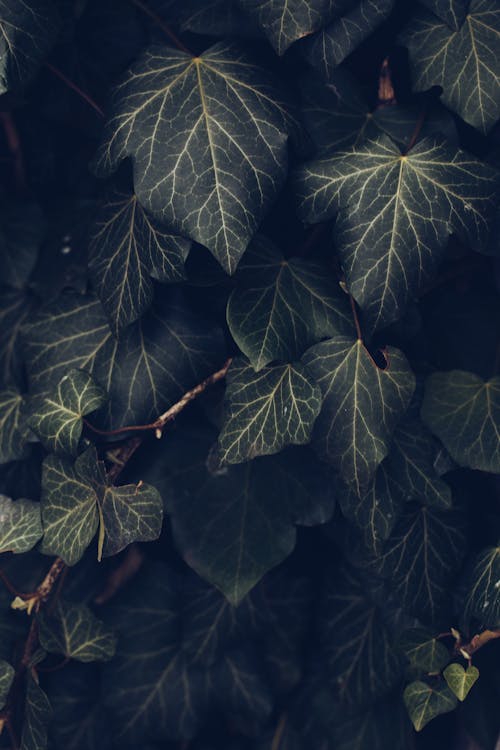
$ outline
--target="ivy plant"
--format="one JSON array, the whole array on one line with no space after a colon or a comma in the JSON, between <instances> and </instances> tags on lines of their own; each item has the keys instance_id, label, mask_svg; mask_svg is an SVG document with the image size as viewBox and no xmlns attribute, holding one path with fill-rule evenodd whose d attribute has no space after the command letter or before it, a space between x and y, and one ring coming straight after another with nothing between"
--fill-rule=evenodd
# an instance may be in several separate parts
<instances>
[{"instance_id":1,"label":"ivy plant","mask_svg":"<svg viewBox=\"0 0 500 750\"><path fill-rule=\"evenodd\" d=\"M0 750L433 750L498 747L500 691L500 174L500 4L495 0L84 0L0 0Z\"/></svg>"}]
</instances>

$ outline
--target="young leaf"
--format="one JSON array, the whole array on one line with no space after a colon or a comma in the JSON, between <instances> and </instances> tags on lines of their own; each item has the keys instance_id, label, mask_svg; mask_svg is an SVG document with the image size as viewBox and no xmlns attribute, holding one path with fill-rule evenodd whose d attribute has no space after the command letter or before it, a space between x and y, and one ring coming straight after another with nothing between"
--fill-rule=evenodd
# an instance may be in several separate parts
<instances>
[{"instance_id":1,"label":"young leaf","mask_svg":"<svg viewBox=\"0 0 500 750\"><path fill-rule=\"evenodd\" d=\"M24 458L26 454L26 444L29 438L29 429L26 423L25 412L25 404L23 396L15 389L11 389L0 391L0 464L2 464Z\"/></svg>"},{"instance_id":2,"label":"young leaf","mask_svg":"<svg viewBox=\"0 0 500 750\"><path fill-rule=\"evenodd\" d=\"M0 553L11 551L17 554L26 552L33 548L43 535L40 508L40 503L25 499L13 501L9 498L0 494Z\"/></svg>"},{"instance_id":3,"label":"young leaf","mask_svg":"<svg viewBox=\"0 0 500 750\"><path fill-rule=\"evenodd\" d=\"M240 265L237 276L238 284L229 299L227 309L227 321L232 335L241 351L246 354L254 368L258 370L275 360L287 362L298 358L308 346L323 338L337 334L350 334L354 332L351 314L346 296L329 276L327 270L317 262L295 258L288 260L263 238L259 238L251 247Z\"/></svg>"},{"instance_id":4,"label":"young leaf","mask_svg":"<svg viewBox=\"0 0 500 750\"><path fill-rule=\"evenodd\" d=\"M421 681L416 681L411 683L405 688L404 695L404 701L411 719L416 731L420 731L435 717L453 710L457 704L456 698L449 688L444 683L439 683L434 687Z\"/></svg>"},{"instance_id":5,"label":"young leaf","mask_svg":"<svg viewBox=\"0 0 500 750\"><path fill-rule=\"evenodd\" d=\"M39 619L39 634L41 646L49 653L60 654L67 658L82 662L107 661L114 657L116 646L116 638L110 629L92 613L90 609L84 604L72 604L59 600L54 610L47 614L43 614Z\"/></svg>"},{"instance_id":6,"label":"young leaf","mask_svg":"<svg viewBox=\"0 0 500 750\"><path fill-rule=\"evenodd\" d=\"M0 95L24 85L34 76L43 60L50 50L57 36L59 28L59 17L51 0L0 0Z\"/></svg>"},{"instance_id":7,"label":"young leaf","mask_svg":"<svg viewBox=\"0 0 500 750\"><path fill-rule=\"evenodd\" d=\"M446 665L450 660L450 654L448 650L442 642L433 637L431 632L421 628L413 628L403 632L398 644L405 654L413 668L422 674L439 673Z\"/></svg>"},{"instance_id":8,"label":"young leaf","mask_svg":"<svg viewBox=\"0 0 500 750\"><path fill-rule=\"evenodd\" d=\"M438 372L431 374L427 380L424 400L422 406L422 419L439 438L452 457L459 465L482 471L500 472L500 377L494 377L487 381L470 372L456 370L447 372Z\"/></svg>"},{"instance_id":9,"label":"young leaf","mask_svg":"<svg viewBox=\"0 0 500 750\"><path fill-rule=\"evenodd\" d=\"M442 97L443 102L462 117L467 122L487 134L500 116L500 66L497 53L498 37L500 30L500 9L496 0L471 0L463 22L458 26L457 21L452 28L435 16L423 10L416 13L400 40L408 47L413 71L415 88L420 91L428 89L435 85L441 86L443 90Z\"/></svg>"},{"instance_id":10,"label":"young leaf","mask_svg":"<svg viewBox=\"0 0 500 750\"><path fill-rule=\"evenodd\" d=\"M456 696L460 701L464 701L473 686L479 677L479 671L474 665L468 664L466 671L461 664L455 663L450 663L444 671L443 675L449 688Z\"/></svg>"},{"instance_id":11,"label":"young leaf","mask_svg":"<svg viewBox=\"0 0 500 750\"><path fill-rule=\"evenodd\" d=\"M340 3L329 0L289 0L239 0L240 5L257 21L276 51L278 55L283 55L288 48L296 41L315 32L329 21L334 6L337 13L349 4L349 0Z\"/></svg>"},{"instance_id":12,"label":"young leaf","mask_svg":"<svg viewBox=\"0 0 500 750\"><path fill-rule=\"evenodd\" d=\"M301 364L267 367L256 374L252 367L242 359L237 359L231 366L227 378L226 401L226 412L219 440L221 460L225 463L239 463L264 455L276 453L289 444L303 444L309 442L313 425L321 409L321 391Z\"/></svg>"},{"instance_id":13,"label":"young leaf","mask_svg":"<svg viewBox=\"0 0 500 750\"><path fill-rule=\"evenodd\" d=\"M328 158L308 163L297 172L295 182L301 216L310 223L324 221L338 214L336 226L336 243L342 261L350 291L369 318L374 328L386 326L401 316L408 303L433 274L442 258L448 236L452 231L477 250L483 249L488 237L489 215L495 202L497 175L495 170L466 153L430 139L422 140L404 156L387 136L381 136L350 151L341 152Z\"/></svg>"},{"instance_id":14,"label":"young leaf","mask_svg":"<svg viewBox=\"0 0 500 750\"><path fill-rule=\"evenodd\" d=\"M50 704L45 693L39 685L37 679L33 674L29 674L27 680L27 686L24 718L21 739L20 750L45 750L47 746L48 726L52 712Z\"/></svg>"},{"instance_id":15,"label":"young leaf","mask_svg":"<svg viewBox=\"0 0 500 750\"><path fill-rule=\"evenodd\" d=\"M233 273L251 238L284 182L287 168L287 136L293 126L287 105L268 74L252 63L232 44L218 43L197 58L167 47L152 47L133 66L115 92L102 146L96 161L98 174L113 172L124 158L133 157L135 193L145 208L179 233L207 246L228 273Z\"/></svg>"},{"instance_id":16,"label":"young leaf","mask_svg":"<svg viewBox=\"0 0 500 750\"><path fill-rule=\"evenodd\" d=\"M89 263L90 274L103 306L111 321L113 328L117 331L138 319L153 301L153 286L151 278L165 282L180 282L184 277L184 262L190 247L190 241L170 234L166 228L146 213L134 194L115 191L100 206L92 232L89 251L90 258Z\"/></svg>"},{"instance_id":17,"label":"young leaf","mask_svg":"<svg viewBox=\"0 0 500 750\"><path fill-rule=\"evenodd\" d=\"M15 672L14 668L4 660L0 659L0 710L4 708L14 678Z\"/></svg>"},{"instance_id":18,"label":"young leaf","mask_svg":"<svg viewBox=\"0 0 500 750\"><path fill-rule=\"evenodd\" d=\"M100 408L106 401L106 395L103 389L95 383L89 374L81 370L72 369L61 380L55 389L43 395L34 397L28 404L28 424L39 438L46 450L50 452L76 455L81 436L84 416Z\"/></svg>"},{"instance_id":19,"label":"young leaf","mask_svg":"<svg viewBox=\"0 0 500 750\"><path fill-rule=\"evenodd\" d=\"M487 547L478 554L469 568L466 572L464 583L464 619L468 627L472 618L479 621L485 626L491 628L500 627L500 546L496 547Z\"/></svg>"},{"instance_id":20,"label":"young leaf","mask_svg":"<svg viewBox=\"0 0 500 750\"><path fill-rule=\"evenodd\" d=\"M377 467L388 453L390 440L395 427L409 405L415 386L415 379L404 356L399 350L390 347L383 352L388 366L383 371L375 363L361 341L343 337L336 337L312 347L303 357L303 362L318 382L323 394L323 406L315 428L315 438L320 454L339 470L343 479L361 496L365 493Z\"/></svg>"},{"instance_id":21,"label":"young leaf","mask_svg":"<svg viewBox=\"0 0 500 750\"><path fill-rule=\"evenodd\" d=\"M422 4L426 6L432 13L450 26L454 31L458 31L465 20L469 4L467 0L421 0Z\"/></svg>"}]
</instances>

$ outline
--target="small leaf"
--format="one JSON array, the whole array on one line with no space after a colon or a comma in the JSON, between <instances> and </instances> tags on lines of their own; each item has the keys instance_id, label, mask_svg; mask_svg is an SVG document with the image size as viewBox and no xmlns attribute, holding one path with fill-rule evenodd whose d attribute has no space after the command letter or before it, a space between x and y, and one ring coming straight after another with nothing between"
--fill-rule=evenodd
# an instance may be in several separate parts
<instances>
[{"instance_id":1,"label":"small leaf","mask_svg":"<svg viewBox=\"0 0 500 750\"><path fill-rule=\"evenodd\" d=\"M13 501L9 498L0 494L0 553L6 552L23 553L32 549L42 536L43 532L41 518L40 503L25 499Z\"/></svg>"},{"instance_id":2,"label":"small leaf","mask_svg":"<svg viewBox=\"0 0 500 750\"><path fill-rule=\"evenodd\" d=\"M48 456L43 463L42 490L41 506L44 535L42 546L42 553L60 556L68 566L74 565L79 561L96 533L98 524L97 497L93 488L79 477L70 461L54 456Z\"/></svg>"},{"instance_id":3,"label":"small leaf","mask_svg":"<svg viewBox=\"0 0 500 750\"><path fill-rule=\"evenodd\" d=\"M24 458L26 455L26 446L29 436L29 430L26 422L25 413L25 404L23 396L16 390L12 388L0 392L0 464L6 463Z\"/></svg>"},{"instance_id":4,"label":"small leaf","mask_svg":"<svg viewBox=\"0 0 500 750\"><path fill-rule=\"evenodd\" d=\"M11 686L14 678L15 672L14 668L7 662L1 659L0 660L0 710L3 709L6 703Z\"/></svg>"},{"instance_id":5,"label":"small leaf","mask_svg":"<svg viewBox=\"0 0 500 750\"><path fill-rule=\"evenodd\" d=\"M103 144L97 158L97 172L105 175L115 170L123 159L131 156L134 161L134 185L138 199L151 214L164 221L175 231L208 247L227 272L233 273L249 242L284 182L287 169L287 137L293 126L288 106L270 76L246 58L234 44L218 43L196 58L169 47L153 46L135 63L115 90L109 119L106 126Z\"/></svg>"},{"instance_id":6,"label":"small leaf","mask_svg":"<svg viewBox=\"0 0 500 750\"><path fill-rule=\"evenodd\" d=\"M450 660L450 654L447 648L428 631L422 628L413 628L403 632L398 644L405 654L409 661L412 667L420 673L439 673L446 665Z\"/></svg>"},{"instance_id":7,"label":"small leaf","mask_svg":"<svg viewBox=\"0 0 500 750\"><path fill-rule=\"evenodd\" d=\"M167 229L145 212L134 194L114 191L100 206L90 241L89 256L90 274L103 306L111 321L114 329L118 330L139 318L150 305L153 299L153 285L151 278L165 282L178 282L184 278L184 261L190 246L190 241L172 235Z\"/></svg>"},{"instance_id":8,"label":"small leaf","mask_svg":"<svg viewBox=\"0 0 500 750\"><path fill-rule=\"evenodd\" d=\"M474 666L469 664L466 670L458 663L451 663L446 668L443 673L445 679L448 686L460 701L464 701L473 686L479 677L479 670Z\"/></svg>"},{"instance_id":9,"label":"small leaf","mask_svg":"<svg viewBox=\"0 0 500 750\"><path fill-rule=\"evenodd\" d=\"M321 391L301 365L297 364L265 368L257 374L243 359L238 359L231 365L227 378L226 398L227 408L219 440L221 460L226 463L240 463L262 455L277 453L288 444L303 444L309 442L313 425L321 407Z\"/></svg>"},{"instance_id":10,"label":"small leaf","mask_svg":"<svg viewBox=\"0 0 500 750\"><path fill-rule=\"evenodd\" d=\"M404 701L411 719L416 731L420 731L433 719L439 715L446 713L455 709L457 701L454 695L446 685L441 683L433 687L421 681L416 681L411 683L405 688L404 695Z\"/></svg>"},{"instance_id":11,"label":"small leaf","mask_svg":"<svg viewBox=\"0 0 500 750\"><path fill-rule=\"evenodd\" d=\"M306 352L302 361L318 382L323 394L323 406L315 428L315 440L321 455L340 471L342 477L360 497L365 492L378 466L389 451L389 442L395 427L409 405L415 386L415 379L404 356L399 350L390 347L383 353L387 363L386 370L379 369L360 340L355 341L347 337L336 337L313 347Z\"/></svg>"},{"instance_id":12,"label":"small leaf","mask_svg":"<svg viewBox=\"0 0 500 750\"><path fill-rule=\"evenodd\" d=\"M55 609L48 614L43 614L40 619L40 644L48 653L61 654L67 658L82 662L107 661L114 656L116 645L116 639L111 630L98 620L87 606L82 604L72 604L59 600Z\"/></svg>"},{"instance_id":13,"label":"small leaf","mask_svg":"<svg viewBox=\"0 0 500 750\"><path fill-rule=\"evenodd\" d=\"M162 530L163 508L162 499L154 487L141 483L116 487L108 486L103 490L103 494L100 500L104 525L104 535L103 556L109 556L117 554L131 543L138 541L152 541L158 539Z\"/></svg>"},{"instance_id":14,"label":"small leaf","mask_svg":"<svg viewBox=\"0 0 500 750\"><path fill-rule=\"evenodd\" d=\"M473 373L456 370L434 373L427 379L422 411L422 419L439 438L452 457L459 465L478 470L496 473L500 472L500 376L486 381Z\"/></svg>"},{"instance_id":15,"label":"small leaf","mask_svg":"<svg viewBox=\"0 0 500 750\"><path fill-rule=\"evenodd\" d=\"M463 22L454 19L452 28L434 15L423 10L416 13L400 40L408 47L413 71L415 88L420 91L430 89L433 85L442 86L442 101L467 122L485 133L491 129L500 116L500 67L497 54L498 36L500 32L500 10L496 0L471 0ZM465 3L459 2L458 11L463 11Z\"/></svg>"},{"instance_id":16,"label":"small leaf","mask_svg":"<svg viewBox=\"0 0 500 750\"><path fill-rule=\"evenodd\" d=\"M0 0L0 95L26 84L34 76L43 60L50 50L56 38L59 28L59 20L53 3L49 0Z\"/></svg>"},{"instance_id":17,"label":"small leaf","mask_svg":"<svg viewBox=\"0 0 500 750\"><path fill-rule=\"evenodd\" d=\"M464 579L464 592L463 596L464 606L464 611L463 615L468 628L472 617L487 627L492 628L500 627L500 546L485 548L473 559L472 563L466 571Z\"/></svg>"},{"instance_id":18,"label":"small leaf","mask_svg":"<svg viewBox=\"0 0 500 750\"><path fill-rule=\"evenodd\" d=\"M48 726L52 712L50 704L45 693L40 687L34 674L29 674L27 680L27 687L25 708L20 750L46 750L47 746Z\"/></svg>"},{"instance_id":19,"label":"small leaf","mask_svg":"<svg viewBox=\"0 0 500 750\"><path fill-rule=\"evenodd\" d=\"M232 335L241 351L245 353L257 371L274 360L289 362L300 357L308 346L323 338L337 334L350 334L354 332L351 314L346 296L335 282L331 281L327 269L317 262L298 258L285 259L272 245L260 236L252 245L239 267L237 278L238 284L228 301L227 320Z\"/></svg>"},{"instance_id":20,"label":"small leaf","mask_svg":"<svg viewBox=\"0 0 500 750\"><path fill-rule=\"evenodd\" d=\"M82 417L100 408L106 401L106 395L103 389L95 383L89 374L81 370L70 370L59 383L57 388L33 399L28 406L28 423L40 440L48 452L76 454L80 440L83 426Z\"/></svg>"}]
</instances>

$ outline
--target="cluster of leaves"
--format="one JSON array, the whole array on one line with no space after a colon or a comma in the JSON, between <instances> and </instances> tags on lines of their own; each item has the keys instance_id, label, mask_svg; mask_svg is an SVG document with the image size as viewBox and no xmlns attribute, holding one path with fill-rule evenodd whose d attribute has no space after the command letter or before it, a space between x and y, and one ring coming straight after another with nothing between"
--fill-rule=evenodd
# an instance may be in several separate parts
<instances>
[{"instance_id":1,"label":"cluster of leaves","mask_svg":"<svg viewBox=\"0 0 500 750\"><path fill-rule=\"evenodd\" d=\"M493 750L498 736L500 601L500 337L499 286L500 6L496 0L0 0L0 730L1 750L109 750L139 746L147 750L368 750L454 747L469 736L484 750Z\"/></svg>"}]
</instances>

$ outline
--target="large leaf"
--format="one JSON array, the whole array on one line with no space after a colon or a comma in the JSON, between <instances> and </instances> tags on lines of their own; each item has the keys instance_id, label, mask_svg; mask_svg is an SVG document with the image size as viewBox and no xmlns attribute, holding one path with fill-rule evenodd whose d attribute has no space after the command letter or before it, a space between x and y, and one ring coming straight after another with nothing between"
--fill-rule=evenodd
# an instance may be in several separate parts
<instances>
[{"instance_id":1,"label":"large leaf","mask_svg":"<svg viewBox=\"0 0 500 750\"><path fill-rule=\"evenodd\" d=\"M449 599L450 589L465 550L465 543L461 518L455 511L443 512L430 507L413 504L409 504L401 517L381 553L373 562L374 567L378 573L388 580L402 607L425 622L432 624L438 621Z\"/></svg>"},{"instance_id":2,"label":"large leaf","mask_svg":"<svg viewBox=\"0 0 500 750\"><path fill-rule=\"evenodd\" d=\"M422 681L411 682L405 689L404 694L404 701L413 724L416 730L420 731L433 719L437 716L455 709L458 700L445 683L440 682L434 687Z\"/></svg>"},{"instance_id":3,"label":"large leaf","mask_svg":"<svg viewBox=\"0 0 500 750\"><path fill-rule=\"evenodd\" d=\"M21 739L20 750L46 750L47 746L48 726L52 712L50 704L46 695L40 686L35 675L29 674L27 680L27 685L24 718Z\"/></svg>"},{"instance_id":4,"label":"large leaf","mask_svg":"<svg viewBox=\"0 0 500 750\"><path fill-rule=\"evenodd\" d=\"M39 206L31 202L12 202L3 206L0 215L0 278L3 283L18 289L23 289L26 285L35 266L37 260L38 252L45 230L45 221L44 216Z\"/></svg>"},{"instance_id":5,"label":"large leaf","mask_svg":"<svg viewBox=\"0 0 500 750\"><path fill-rule=\"evenodd\" d=\"M51 0L0 0L0 95L25 84L34 76L43 60L50 50L56 38L58 32L59 22L55 8Z\"/></svg>"},{"instance_id":6,"label":"large leaf","mask_svg":"<svg viewBox=\"0 0 500 750\"><path fill-rule=\"evenodd\" d=\"M0 391L0 464L2 464L20 459L26 456L26 444L29 438L29 429L26 422L26 407L24 399L20 393L13 388L6 390Z\"/></svg>"},{"instance_id":7,"label":"large leaf","mask_svg":"<svg viewBox=\"0 0 500 750\"><path fill-rule=\"evenodd\" d=\"M430 11L448 24L453 31L458 31L466 17L469 3L468 0L421 0L422 4L426 6Z\"/></svg>"},{"instance_id":8,"label":"large leaf","mask_svg":"<svg viewBox=\"0 0 500 750\"><path fill-rule=\"evenodd\" d=\"M310 64L319 69L325 78L329 78L337 66L352 52L386 19L393 7L394 0L355 0L353 8L327 26L324 30L305 41L303 49L306 58Z\"/></svg>"},{"instance_id":9,"label":"large leaf","mask_svg":"<svg viewBox=\"0 0 500 750\"><path fill-rule=\"evenodd\" d=\"M477 620L485 626L491 628L500 627L500 546L495 547L488 547L481 551L474 559L466 572L464 582L464 608L463 617L468 628L472 619Z\"/></svg>"},{"instance_id":10,"label":"large leaf","mask_svg":"<svg viewBox=\"0 0 500 750\"><path fill-rule=\"evenodd\" d=\"M328 0L239 0L240 4L251 16L255 18L278 54L281 55L296 41L315 32L329 21L333 8L337 13L349 4L349 0L343 2Z\"/></svg>"},{"instance_id":11,"label":"large leaf","mask_svg":"<svg viewBox=\"0 0 500 750\"><path fill-rule=\"evenodd\" d=\"M25 499L14 501L4 495L0 495L0 553L10 551L16 553L23 553L32 549L42 536L43 533L39 503Z\"/></svg>"},{"instance_id":12,"label":"large leaf","mask_svg":"<svg viewBox=\"0 0 500 750\"><path fill-rule=\"evenodd\" d=\"M500 66L497 53L498 39L500 32L500 9L496 0L471 0L463 22L456 20L452 28L432 14L422 10L415 15L402 37L402 42L408 47L414 75L414 85L417 90L427 90L435 84L443 88L442 98L445 104L455 111L467 122L485 133L489 131L500 116Z\"/></svg>"},{"instance_id":13,"label":"large leaf","mask_svg":"<svg viewBox=\"0 0 500 750\"><path fill-rule=\"evenodd\" d=\"M413 628L403 632L398 645L404 652L411 665L412 669L421 674L438 673L447 665L450 660L450 653L444 644L431 634L433 633L422 628Z\"/></svg>"},{"instance_id":14,"label":"large leaf","mask_svg":"<svg viewBox=\"0 0 500 750\"><path fill-rule=\"evenodd\" d=\"M188 241L170 234L167 229L154 219L148 216L134 194L115 191L100 206L90 241L90 273L103 306L116 330L134 322L151 305L153 298L153 287L152 278L165 282L178 282L184 278L183 264L190 246Z\"/></svg>"},{"instance_id":15,"label":"large leaf","mask_svg":"<svg viewBox=\"0 0 500 750\"><path fill-rule=\"evenodd\" d=\"M219 440L221 458L224 463L239 463L264 455L276 453L289 444L303 444L309 442L314 422L321 409L321 391L301 364L268 367L257 373L242 359L237 359L231 366L227 377L226 400L226 412Z\"/></svg>"},{"instance_id":16,"label":"large leaf","mask_svg":"<svg viewBox=\"0 0 500 750\"><path fill-rule=\"evenodd\" d=\"M0 660L0 711L4 707L14 678L15 672L14 668L10 664L3 660Z\"/></svg>"},{"instance_id":17,"label":"large leaf","mask_svg":"<svg viewBox=\"0 0 500 750\"><path fill-rule=\"evenodd\" d=\"M227 309L227 320L232 335L239 347L247 356L257 371L274 360L291 361L299 357L308 346L323 338L337 334L353 334L353 323L346 296L331 278L327 269L317 262L296 258L286 259L269 243L261 238L251 246L238 271L238 285L229 298Z\"/></svg>"},{"instance_id":18,"label":"large leaf","mask_svg":"<svg viewBox=\"0 0 500 750\"><path fill-rule=\"evenodd\" d=\"M351 293L368 316L374 328L385 326L400 317L409 302L432 276L442 258L448 236L452 231L478 251L487 242L490 212L495 202L497 179L495 170L462 151L430 139L422 140L404 156L387 136L381 136L352 150L306 164L296 173L295 184L299 199L299 210L305 220L313 223L323 221L338 214L336 229L336 242Z\"/></svg>"},{"instance_id":19,"label":"large leaf","mask_svg":"<svg viewBox=\"0 0 500 750\"><path fill-rule=\"evenodd\" d=\"M439 437L452 457L458 464L474 469L496 473L500 471L500 377L495 377L487 381L470 372L455 370L450 372L434 373L427 378L426 389L422 409L422 418L433 432Z\"/></svg>"},{"instance_id":20,"label":"large leaf","mask_svg":"<svg viewBox=\"0 0 500 750\"><path fill-rule=\"evenodd\" d=\"M41 646L50 653L61 654L67 658L82 662L107 661L114 657L116 646L116 638L110 630L102 621L98 620L88 607L82 604L71 604L59 600L54 610L47 614L43 614L40 620L40 629L39 634Z\"/></svg>"},{"instance_id":21,"label":"large leaf","mask_svg":"<svg viewBox=\"0 0 500 750\"><path fill-rule=\"evenodd\" d=\"M287 139L291 124L287 106L273 81L231 44L218 43L197 58L167 47L152 47L135 63L115 92L102 146L96 161L99 174L109 174L126 157L133 157L135 191L142 204L154 215L166 221L174 230L207 246L227 271L232 274L255 231L285 180L287 165Z\"/></svg>"},{"instance_id":22,"label":"large leaf","mask_svg":"<svg viewBox=\"0 0 500 750\"><path fill-rule=\"evenodd\" d=\"M324 398L322 410L316 422L315 437L319 452L339 470L344 480L361 496L367 489L377 467L388 453L390 440L395 427L409 405L415 386L415 379L403 354L398 350L391 347L384 351L387 367L380 370L361 341L345 337L336 337L312 347L304 356L303 361L320 385Z\"/></svg>"},{"instance_id":23,"label":"large leaf","mask_svg":"<svg viewBox=\"0 0 500 750\"><path fill-rule=\"evenodd\" d=\"M448 686L460 701L464 701L473 686L479 677L479 670L471 664L468 665L466 670L460 663L452 663L447 666L443 673L445 679Z\"/></svg>"},{"instance_id":24,"label":"large leaf","mask_svg":"<svg viewBox=\"0 0 500 750\"><path fill-rule=\"evenodd\" d=\"M80 440L83 426L83 417L101 407L106 401L106 395L102 388L95 383L89 374L81 370L71 370L61 379L56 388L42 396L36 397L28 404L28 423L38 437L48 452L76 454Z\"/></svg>"}]
</instances>

